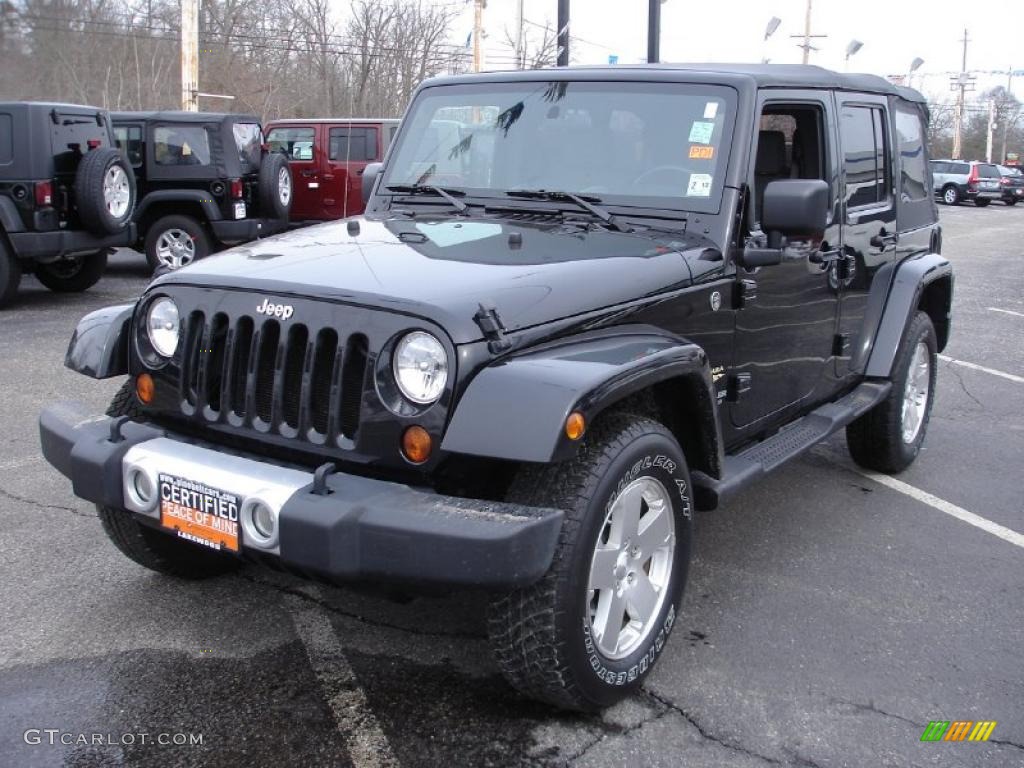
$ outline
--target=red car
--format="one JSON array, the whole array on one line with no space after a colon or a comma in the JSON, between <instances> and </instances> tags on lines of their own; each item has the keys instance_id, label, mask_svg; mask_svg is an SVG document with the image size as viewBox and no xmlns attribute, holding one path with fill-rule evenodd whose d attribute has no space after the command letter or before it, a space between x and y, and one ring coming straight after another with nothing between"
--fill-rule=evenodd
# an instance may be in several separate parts
<instances>
[{"instance_id":1,"label":"red car","mask_svg":"<svg viewBox=\"0 0 1024 768\"><path fill-rule=\"evenodd\" d=\"M361 191L361 176L367 164L381 161L398 127L399 119L326 119L273 120L265 127L266 139L272 150L284 152L290 163L295 187L290 216L292 223L332 220L360 214L364 208Z\"/></svg>"}]
</instances>

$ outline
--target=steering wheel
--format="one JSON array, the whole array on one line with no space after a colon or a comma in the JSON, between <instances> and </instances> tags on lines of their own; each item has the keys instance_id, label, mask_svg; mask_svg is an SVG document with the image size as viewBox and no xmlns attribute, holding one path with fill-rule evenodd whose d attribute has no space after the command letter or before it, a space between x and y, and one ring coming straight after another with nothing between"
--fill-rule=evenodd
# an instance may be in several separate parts
<instances>
[{"instance_id":1,"label":"steering wheel","mask_svg":"<svg viewBox=\"0 0 1024 768\"><path fill-rule=\"evenodd\" d=\"M631 186L637 186L647 181L651 177L659 173L674 173L684 175L686 177L683 181L683 185L684 189L689 176L692 172L691 169L678 166L668 165L660 165L647 170L642 173L633 181Z\"/></svg>"}]
</instances>

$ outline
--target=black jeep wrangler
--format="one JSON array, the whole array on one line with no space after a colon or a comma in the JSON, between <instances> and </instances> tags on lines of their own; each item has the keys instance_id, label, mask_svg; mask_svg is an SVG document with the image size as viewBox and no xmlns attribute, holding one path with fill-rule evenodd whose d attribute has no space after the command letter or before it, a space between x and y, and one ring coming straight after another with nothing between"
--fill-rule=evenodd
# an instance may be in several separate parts
<instances>
[{"instance_id":1,"label":"black jeep wrangler","mask_svg":"<svg viewBox=\"0 0 1024 768\"><path fill-rule=\"evenodd\" d=\"M97 283L105 269L109 250L133 243L135 235L131 217L135 202L135 183L131 168L115 146L108 113L93 107L52 103L12 102L0 103L0 308L13 300L24 272L33 272L42 284L56 292L80 292Z\"/></svg>"},{"instance_id":2,"label":"black jeep wrangler","mask_svg":"<svg viewBox=\"0 0 1024 768\"><path fill-rule=\"evenodd\" d=\"M949 338L953 275L941 249L925 144L927 113L922 96L872 76L841 75L812 66L625 67L496 73L427 81L416 93L385 164L365 171L370 203L364 217L315 226L230 251L154 282L136 304L108 308L84 318L70 344L65 364L94 378L130 375L103 419L66 404L44 410L40 424L44 454L98 510L107 534L127 556L153 570L193 578L219 575L251 559L315 578L473 587L492 591L488 628L498 664L512 685L542 700L578 710L605 707L642 684L676 623L691 555L693 518L842 428L855 461L882 473L902 471L921 451L935 391L937 355Z\"/></svg>"},{"instance_id":3,"label":"black jeep wrangler","mask_svg":"<svg viewBox=\"0 0 1024 768\"><path fill-rule=\"evenodd\" d=\"M252 115L170 111L166 112L112 112L116 140L133 165L139 189L139 201L134 218L138 225L138 240L152 269L175 270L207 255L225 245L239 244L287 229L292 197L292 177L285 155L267 150L258 118Z\"/></svg>"}]
</instances>

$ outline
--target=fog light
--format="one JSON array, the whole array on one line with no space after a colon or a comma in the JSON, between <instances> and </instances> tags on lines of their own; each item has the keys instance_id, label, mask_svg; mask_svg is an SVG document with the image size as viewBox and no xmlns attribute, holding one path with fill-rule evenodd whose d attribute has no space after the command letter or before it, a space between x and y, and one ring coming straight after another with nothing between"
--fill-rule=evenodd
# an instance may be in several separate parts
<instances>
[{"instance_id":1,"label":"fog light","mask_svg":"<svg viewBox=\"0 0 1024 768\"><path fill-rule=\"evenodd\" d=\"M278 536L276 512L269 504L258 498L251 497L243 503L240 518L246 541L249 545L272 550L277 546Z\"/></svg>"},{"instance_id":2,"label":"fog light","mask_svg":"<svg viewBox=\"0 0 1024 768\"><path fill-rule=\"evenodd\" d=\"M127 484L129 493L135 506L143 510L149 510L153 507L156 497L155 489L152 480L146 472L136 467L129 470L128 480Z\"/></svg>"},{"instance_id":3,"label":"fog light","mask_svg":"<svg viewBox=\"0 0 1024 768\"><path fill-rule=\"evenodd\" d=\"M429 459L432 448L432 440L430 435L422 426L414 425L405 430L402 437L402 453L407 460L415 464L421 464Z\"/></svg>"},{"instance_id":4,"label":"fog light","mask_svg":"<svg viewBox=\"0 0 1024 768\"><path fill-rule=\"evenodd\" d=\"M578 412L572 412L568 417L565 424L565 432L567 437L571 440L575 441L580 439L583 435L585 431L585 419L582 413Z\"/></svg>"},{"instance_id":5,"label":"fog light","mask_svg":"<svg viewBox=\"0 0 1024 768\"><path fill-rule=\"evenodd\" d=\"M155 396L155 383L151 375L147 373L141 373L136 380L136 393L139 400L146 405L151 404Z\"/></svg>"},{"instance_id":6,"label":"fog light","mask_svg":"<svg viewBox=\"0 0 1024 768\"><path fill-rule=\"evenodd\" d=\"M273 512L267 505L261 502L257 502L252 509L252 514L253 526L260 535L267 539L273 538L276 525Z\"/></svg>"}]
</instances>

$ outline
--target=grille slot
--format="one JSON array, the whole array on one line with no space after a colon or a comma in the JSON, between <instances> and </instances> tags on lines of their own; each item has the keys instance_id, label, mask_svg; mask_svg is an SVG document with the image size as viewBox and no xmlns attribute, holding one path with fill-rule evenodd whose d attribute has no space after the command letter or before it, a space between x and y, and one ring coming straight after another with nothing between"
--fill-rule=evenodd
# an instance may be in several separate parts
<instances>
[{"instance_id":1,"label":"grille slot","mask_svg":"<svg viewBox=\"0 0 1024 768\"><path fill-rule=\"evenodd\" d=\"M363 333L342 337L334 328L313 328L301 323L284 325L276 320L194 311L186 319L181 364L181 408L184 413L211 421L225 420L232 425L318 443L333 442L345 447L358 433L363 392L368 366L368 339Z\"/></svg>"}]
</instances>

